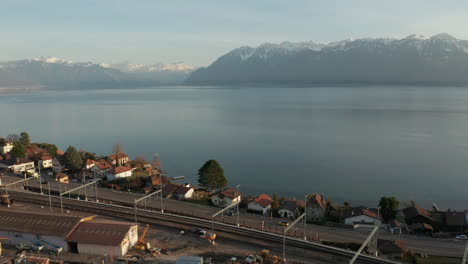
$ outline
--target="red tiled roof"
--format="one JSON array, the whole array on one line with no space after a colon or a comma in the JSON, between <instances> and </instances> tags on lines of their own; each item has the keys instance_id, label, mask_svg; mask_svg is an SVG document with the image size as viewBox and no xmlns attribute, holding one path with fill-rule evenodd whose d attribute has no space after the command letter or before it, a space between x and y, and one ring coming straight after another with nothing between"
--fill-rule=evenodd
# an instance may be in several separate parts
<instances>
[{"instance_id":1,"label":"red tiled roof","mask_svg":"<svg viewBox=\"0 0 468 264\"><path fill-rule=\"evenodd\" d=\"M326 207L326 202L321 195L317 194L312 194L309 199L307 204L315 204L319 205L322 209L325 209Z\"/></svg>"},{"instance_id":2,"label":"red tiled roof","mask_svg":"<svg viewBox=\"0 0 468 264\"><path fill-rule=\"evenodd\" d=\"M111 171L112 174L119 174L125 172L130 171L133 169L129 167L125 167L121 166L123 167L114 167Z\"/></svg>"},{"instance_id":3,"label":"red tiled roof","mask_svg":"<svg viewBox=\"0 0 468 264\"><path fill-rule=\"evenodd\" d=\"M58 149L56 152L57 155L60 156L64 155L64 152L62 150Z\"/></svg>"},{"instance_id":4,"label":"red tiled roof","mask_svg":"<svg viewBox=\"0 0 468 264\"><path fill-rule=\"evenodd\" d=\"M232 188L227 188L229 189L226 189L219 193L231 199L234 199L243 194L241 192L237 192L237 190Z\"/></svg>"},{"instance_id":5,"label":"red tiled roof","mask_svg":"<svg viewBox=\"0 0 468 264\"><path fill-rule=\"evenodd\" d=\"M261 195L254 199L254 201L262 207L264 208L271 204L273 201L269 196L265 194L261 194Z\"/></svg>"},{"instance_id":6,"label":"red tiled roof","mask_svg":"<svg viewBox=\"0 0 468 264\"><path fill-rule=\"evenodd\" d=\"M97 167L101 170L103 170L108 169L112 167L113 166L104 160L99 160L101 161L96 162Z\"/></svg>"},{"instance_id":7,"label":"red tiled roof","mask_svg":"<svg viewBox=\"0 0 468 264\"><path fill-rule=\"evenodd\" d=\"M117 156L118 159L128 158L128 155L123 153L117 153L115 154L110 155L107 157L111 160L115 160Z\"/></svg>"},{"instance_id":8,"label":"red tiled roof","mask_svg":"<svg viewBox=\"0 0 468 264\"><path fill-rule=\"evenodd\" d=\"M40 158L42 159L40 160L45 160L43 161L47 160L51 160L53 159L49 156L44 156Z\"/></svg>"},{"instance_id":9,"label":"red tiled roof","mask_svg":"<svg viewBox=\"0 0 468 264\"><path fill-rule=\"evenodd\" d=\"M89 159L87 159L86 162L86 166L96 164L97 162L93 160Z\"/></svg>"},{"instance_id":10,"label":"red tiled roof","mask_svg":"<svg viewBox=\"0 0 468 264\"><path fill-rule=\"evenodd\" d=\"M62 173L58 173L56 177L57 179L68 178L68 175Z\"/></svg>"},{"instance_id":11,"label":"red tiled roof","mask_svg":"<svg viewBox=\"0 0 468 264\"><path fill-rule=\"evenodd\" d=\"M92 220L90 221L82 222L78 224L74 231L68 236L66 240L70 242L80 243L87 244L102 245L117 246L121 244L124 239L129 231L134 225L133 223L116 221L106 220Z\"/></svg>"},{"instance_id":12,"label":"red tiled roof","mask_svg":"<svg viewBox=\"0 0 468 264\"><path fill-rule=\"evenodd\" d=\"M403 211L406 217L411 218L417 217L418 216L422 216L428 219L432 219L431 218L428 212L428 211L418 206L416 203L412 202L412 204L411 206L404 209Z\"/></svg>"}]
</instances>

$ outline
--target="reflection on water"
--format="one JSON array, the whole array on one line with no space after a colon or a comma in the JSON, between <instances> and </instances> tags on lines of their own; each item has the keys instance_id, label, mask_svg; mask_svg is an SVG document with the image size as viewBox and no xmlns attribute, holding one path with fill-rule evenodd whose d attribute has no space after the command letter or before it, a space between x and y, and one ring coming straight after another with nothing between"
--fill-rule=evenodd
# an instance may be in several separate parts
<instances>
[{"instance_id":1,"label":"reflection on water","mask_svg":"<svg viewBox=\"0 0 468 264\"><path fill-rule=\"evenodd\" d=\"M34 141L54 142L64 149L70 144L103 155L109 153L116 142L122 143L125 151L133 157L143 153L149 160L154 152L159 152L165 169L172 175L184 175L195 184L197 169L208 159L218 159L224 168L231 184L241 184L243 191L277 193L301 198L307 192L324 193L326 197L336 200L366 201L374 200L383 195L395 195L404 200L415 199L427 205L435 201L442 207L468 208L468 89L443 87L381 87L265 88L171 88L58 92L46 91L24 94L0 94L0 136L25 130L29 131Z\"/></svg>"}]
</instances>

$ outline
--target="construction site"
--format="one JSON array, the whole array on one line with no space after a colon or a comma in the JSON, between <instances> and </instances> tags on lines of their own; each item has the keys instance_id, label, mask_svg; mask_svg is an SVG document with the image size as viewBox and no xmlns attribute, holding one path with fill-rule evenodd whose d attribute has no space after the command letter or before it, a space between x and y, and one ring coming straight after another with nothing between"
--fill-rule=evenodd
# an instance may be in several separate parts
<instances>
[{"instance_id":1,"label":"construction site","mask_svg":"<svg viewBox=\"0 0 468 264\"><path fill-rule=\"evenodd\" d=\"M251 241L247 243L233 236L225 235L221 236L206 230L180 225L169 227L165 224L143 223L138 224L120 219L75 211L67 210L64 214L60 214L60 208L42 206L21 202L15 202L7 197L3 196L0 212L0 240L1 244L0 259L0 264L11 263L180 263L284 263L279 252L268 243L260 241ZM306 252L302 250L292 250L288 263L341 263L340 258L330 259L329 255L322 255L316 252Z\"/></svg>"}]
</instances>

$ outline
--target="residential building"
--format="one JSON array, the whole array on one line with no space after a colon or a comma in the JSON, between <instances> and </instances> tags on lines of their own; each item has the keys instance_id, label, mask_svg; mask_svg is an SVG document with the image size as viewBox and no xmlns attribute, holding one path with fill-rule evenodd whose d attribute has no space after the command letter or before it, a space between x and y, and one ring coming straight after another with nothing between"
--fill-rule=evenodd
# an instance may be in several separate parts
<instances>
[{"instance_id":1,"label":"residential building","mask_svg":"<svg viewBox=\"0 0 468 264\"><path fill-rule=\"evenodd\" d=\"M379 227L382 223L382 219L380 215L378 215L378 213L376 209L371 209L364 207L360 206L360 207L349 208L344 212L345 222L346 225L379 225Z\"/></svg>"},{"instance_id":2,"label":"residential building","mask_svg":"<svg viewBox=\"0 0 468 264\"><path fill-rule=\"evenodd\" d=\"M85 165L85 169L89 170L93 168L96 164L97 162L93 160L89 159L86 159Z\"/></svg>"},{"instance_id":3,"label":"residential building","mask_svg":"<svg viewBox=\"0 0 468 264\"><path fill-rule=\"evenodd\" d=\"M4 141L1 145L0 143L0 152L2 155L6 155L5 154L10 152L13 149L14 145L12 142L8 141Z\"/></svg>"},{"instance_id":4,"label":"residential building","mask_svg":"<svg viewBox=\"0 0 468 264\"><path fill-rule=\"evenodd\" d=\"M68 184L69 182L69 176L65 174L62 173L58 173L56 176L56 181L61 182L59 183L64 183Z\"/></svg>"},{"instance_id":5,"label":"residential building","mask_svg":"<svg viewBox=\"0 0 468 264\"><path fill-rule=\"evenodd\" d=\"M53 170L55 173L59 173L63 171L63 167L60 162L57 158L53 158L52 165Z\"/></svg>"},{"instance_id":6,"label":"residential building","mask_svg":"<svg viewBox=\"0 0 468 264\"><path fill-rule=\"evenodd\" d=\"M384 254L389 258L394 259L401 259L402 255L406 253L408 250L403 240L390 240L378 239L378 243L377 243L379 251Z\"/></svg>"},{"instance_id":7,"label":"residential building","mask_svg":"<svg viewBox=\"0 0 468 264\"><path fill-rule=\"evenodd\" d=\"M304 201L300 200L285 200L280 206L278 212L280 216L280 217L284 218L295 219L298 215L299 217L299 212L300 208L304 208Z\"/></svg>"},{"instance_id":8,"label":"residential building","mask_svg":"<svg viewBox=\"0 0 468 264\"><path fill-rule=\"evenodd\" d=\"M53 159L49 156L42 156L38 161L38 166L43 169L50 168L54 167L53 166Z\"/></svg>"},{"instance_id":9,"label":"residential building","mask_svg":"<svg viewBox=\"0 0 468 264\"><path fill-rule=\"evenodd\" d=\"M115 166L124 166L129 160L129 159L128 155L118 152L120 153L112 154L114 155L109 155L108 158L111 164Z\"/></svg>"},{"instance_id":10,"label":"residential building","mask_svg":"<svg viewBox=\"0 0 468 264\"><path fill-rule=\"evenodd\" d=\"M174 196L178 199L188 199L192 198L194 192L194 188L193 188L188 185L182 185L184 186L179 186L174 192Z\"/></svg>"},{"instance_id":11,"label":"residential building","mask_svg":"<svg viewBox=\"0 0 468 264\"><path fill-rule=\"evenodd\" d=\"M248 210L252 212L259 213L263 215L266 215L271 209L271 205L273 201L269 196L265 194L261 194L250 202L248 204Z\"/></svg>"},{"instance_id":12,"label":"residential building","mask_svg":"<svg viewBox=\"0 0 468 264\"><path fill-rule=\"evenodd\" d=\"M324 200L322 195L317 194L313 194L308 197L308 198L306 206L307 206L306 211L307 209L307 221L314 222L320 222L324 220L326 211L326 200Z\"/></svg>"},{"instance_id":13,"label":"residential building","mask_svg":"<svg viewBox=\"0 0 468 264\"><path fill-rule=\"evenodd\" d=\"M242 193L233 188L229 188L220 191L212 195L211 200L212 202L215 206L224 207L228 206L234 203L240 202Z\"/></svg>"},{"instance_id":14,"label":"residential building","mask_svg":"<svg viewBox=\"0 0 468 264\"><path fill-rule=\"evenodd\" d=\"M458 231L462 232L466 229L468 229L468 212L462 212L452 211L450 210L445 213L445 223L448 230L453 231Z\"/></svg>"},{"instance_id":15,"label":"residential building","mask_svg":"<svg viewBox=\"0 0 468 264\"><path fill-rule=\"evenodd\" d=\"M424 223L429 224L432 222L432 218L427 210L422 208L419 206L413 201L411 201L411 205L403 210L404 215L406 219L406 222L410 224L419 223Z\"/></svg>"},{"instance_id":16,"label":"residential building","mask_svg":"<svg viewBox=\"0 0 468 264\"><path fill-rule=\"evenodd\" d=\"M47 151L41 148L34 144L31 145L25 148L26 156L30 159L37 160L41 158L42 156L46 156L47 155Z\"/></svg>"},{"instance_id":17,"label":"residential building","mask_svg":"<svg viewBox=\"0 0 468 264\"><path fill-rule=\"evenodd\" d=\"M108 181L114 180L115 179L128 177L132 176L132 173L133 169L129 167L114 167L107 173L107 177Z\"/></svg>"},{"instance_id":18,"label":"residential building","mask_svg":"<svg viewBox=\"0 0 468 264\"><path fill-rule=\"evenodd\" d=\"M106 176L108 172L112 169L112 165L107 162L108 161L102 160L98 160L100 161L96 161L95 166L91 167L91 169L95 174L96 172L97 176L102 177Z\"/></svg>"},{"instance_id":19,"label":"residential building","mask_svg":"<svg viewBox=\"0 0 468 264\"><path fill-rule=\"evenodd\" d=\"M163 197L168 198L172 198L174 195L174 193L179 187L180 186L175 184L169 183L165 185L164 185L162 190L163 196Z\"/></svg>"}]
</instances>

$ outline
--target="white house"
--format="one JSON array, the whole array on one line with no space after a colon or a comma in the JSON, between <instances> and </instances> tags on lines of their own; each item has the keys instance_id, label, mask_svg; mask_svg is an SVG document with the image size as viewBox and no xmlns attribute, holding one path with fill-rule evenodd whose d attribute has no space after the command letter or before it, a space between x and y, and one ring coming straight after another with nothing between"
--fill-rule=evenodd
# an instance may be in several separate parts
<instances>
[{"instance_id":1,"label":"white house","mask_svg":"<svg viewBox=\"0 0 468 264\"><path fill-rule=\"evenodd\" d=\"M91 167L91 170L101 177L106 176L108 172L112 169L112 165L107 162L104 160L99 160L101 161L97 161L94 166Z\"/></svg>"},{"instance_id":2,"label":"white house","mask_svg":"<svg viewBox=\"0 0 468 264\"><path fill-rule=\"evenodd\" d=\"M228 188L228 189L223 190L213 194L211 198L212 202L215 206L224 207L231 205L232 203L236 203L241 201L241 197L242 193L241 192L237 192L237 190L232 188Z\"/></svg>"},{"instance_id":3,"label":"white house","mask_svg":"<svg viewBox=\"0 0 468 264\"><path fill-rule=\"evenodd\" d=\"M18 161L13 165L12 170L16 173L20 173L27 172L32 174L33 175L37 174L36 173L35 170L35 166L33 161L28 160L24 159L18 159Z\"/></svg>"},{"instance_id":4,"label":"white house","mask_svg":"<svg viewBox=\"0 0 468 264\"><path fill-rule=\"evenodd\" d=\"M381 225L381 219L379 219L377 212L374 211L364 207L355 207L357 208L352 208L348 209L345 213L345 224L350 225Z\"/></svg>"},{"instance_id":5,"label":"white house","mask_svg":"<svg viewBox=\"0 0 468 264\"><path fill-rule=\"evenodd\" d=\"M304 207L304 201L300 200L285 200L280 206L278 212L279 216L283 218L295 219L295 217L299 215L299 209Z\"/></svg>"},{"instance_id":6,"label":"white house","mask_svg":"<svg viewBox=\"0 0 468 264\"><path fill-rule=\"evenodd\" d=\"M57 158L54 158L52 162L52 166L53 170L55 173L59 173L62 172L63 168L63 167Z\"/></svg>"},{"instance_id":7,"label":"white house","mask_svg":"<svg viewBox=\"0 0 468 264\"><path fill-rule=\"evenodd\" d=\"M319 222L323 220L324 220L325 215L326 211L326 202L321 195L317 194L312 194L314 195L310 195L307 201L306 207L307 213L307 221L314 222Z\"/></svg>"},{"instance_id":8,"label":"white house","mask_svg":"<svg viewBox=\"0 0 468 264\"><path fill-rule=\"evenodd\" d=\"M193 188L188 185L186 186L179 186L174 192L174 197L175 195L177 199L188 199L192 198L194 192L194 188Z\"/></svg>"},{"instance_id":9,"label":"white house","mask_svg":"<svg viewBox=\"0 0 468 264\"><path fill-rule=\"evenodd\" d=\"M260 214L265 215L271 210L271 205L273 201L269 196L265 194L261 194L261 195L255 198L255 199L248 203L248 210L251 211L258 213L262 213Z\"/></svg>"},{"instance_id":10,"label":"white house","mask_svg":"<svg viewBox=\"0 0 468 264\"><path fill-rule=\"evenodd\" d=\"M40 158L38 162L39 167L44 169L45 168L52 168L53 166L53 159L49 156L44 156Z\"/></svg>"},{"instance_id":11,"label":"white house","mask_svg":"<svg viewBox=\"0 0 468 264\"><path fill-rule=\"evenodd\" d=\"M87 159L85 164L85 168L89 170L90 169L95 166L97 162L93 160L89 159Z\"/></svg>"},{"instance_id":12,"label":"white house","mask_svg":"<svg viewBox=\"0 0 468 264\"><path fill-rule=\"evenodd\" d=\"M4 144L0 145L0 152L2 155L6 155L5 154L10 152L13 148L14 146L12 142L6 141L5 140Z\"/></svg>"},{"instance_id":13,"label":"white house","mask_svg":"<svg viewBox=\"0 0 468 264\"><path fill-rule=\"evenodd\" d=\"M109 173L107 173L107 177L108 181L110 181L119 178L130 177L132 174L132 168L126 167L113 167L115 168L111 169Z\"/></svg>"}]
</instances>

